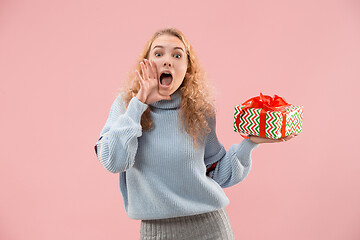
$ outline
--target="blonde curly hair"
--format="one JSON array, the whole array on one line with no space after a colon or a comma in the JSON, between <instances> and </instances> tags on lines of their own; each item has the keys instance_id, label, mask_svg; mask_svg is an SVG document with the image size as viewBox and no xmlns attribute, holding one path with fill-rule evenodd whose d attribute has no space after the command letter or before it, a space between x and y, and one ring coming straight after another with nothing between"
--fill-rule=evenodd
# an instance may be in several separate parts
<instances>
[{"instance_id":1,"label":"blonde curly hair","mask_svg":"<svg viewBox=\"0 0 360 240\"><path fill-rule=\"evenodd\" d=\"M183 81L179 88L181 96L181 100L179 112L179 117L186 131L193 139L194 146L197 147L197 140L204 140L204 138L211 130L208 124L207 117L215 117L215 113L214 100L211 96L210 91L210 87L206 78L206 74L200 65L197 57L189 42L181 31L175 28L166 28L156 32L146 44L144 49L139 56L137 63L134 67L133 71L130 71L127 79L117 94L124 94L123 99L127 108L131 99L137 94L140 89L140 85L135 70L137 70L142 77L142 71L139 62L144 59L148 59L151 45L157 37L167 34L179 38L185 46L188 60L187 70ZM153 125L150 112L150 108L146 109L141 118L141 125L143 130L150 130Z\"/></svg>"}]
</instances>

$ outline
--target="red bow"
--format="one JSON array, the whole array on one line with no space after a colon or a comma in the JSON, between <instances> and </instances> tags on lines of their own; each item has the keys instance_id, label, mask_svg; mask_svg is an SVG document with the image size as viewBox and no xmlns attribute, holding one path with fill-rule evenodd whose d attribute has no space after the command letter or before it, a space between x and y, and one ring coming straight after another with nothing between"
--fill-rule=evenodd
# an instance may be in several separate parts
<instances>
[{"instance_id":1,"label":"red bow","mask_svg":"<svg viewBox=\"0 0 360 240\"><path fill-rule=\"evenodd\" d=\"M262 137L266 137L265 130L266 116L266 112L269 111L278 111L282 112L283 118L281 133L283 138L285 135L286 117L285 108L291 105L287 103L284 99L276 95L275 94L273 99L271 96L261 94L260 92L260 96L254 97L246 101L242 104L244 106L238 115L236 119L236 125L237 127L239 132L240 132L239 128L241 112L249 108L261 108L260 121L260 136ZM244 138L248 138L246 136L242 135Z\"/></svg>"},{"instance_id":2,"label":"red bow","mask_svg":"<svg viewBox=\"0 0 360 240\"><path fill-rule=\"evenodd\" d=\"M242 104L242 105L246 106L241 110L244 110L248 108L262 108L266 110L277 111L281 111L285 109L285 107L289 106L291 104L289 104L282 98L276 95L275 94L273 99L271 96L261 94L260 92L260 96L254 97L246 101Z\"/></svg>"}]
</instances>

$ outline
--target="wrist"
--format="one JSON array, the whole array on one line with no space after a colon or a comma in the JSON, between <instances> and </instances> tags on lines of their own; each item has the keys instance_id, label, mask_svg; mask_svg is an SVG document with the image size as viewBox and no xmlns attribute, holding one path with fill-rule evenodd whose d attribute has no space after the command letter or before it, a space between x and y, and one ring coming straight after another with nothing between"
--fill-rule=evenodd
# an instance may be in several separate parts
<instances>
[{"instance_id":1,"label":"wrist","mask_svg":"<svg viewBox=\"0 0 360 240\"><path fill-rule=\"evenodd\" d=\"M259 144L259 141L258 143L255 139L254 141L254 136L250 135L248 135L248 139L253 143Z\"/></svg>"},{"instance_id":2,"label":"wrist","mask_svg":"<svg viewBox=\"0 0 360 240\"><path fill-rule=\"evenodd\" d=\"M146 98L142 95L144 94L140 94L140 91L136 96L137 99L143 103L146 104Z\"/></svg>"}]
</instances>

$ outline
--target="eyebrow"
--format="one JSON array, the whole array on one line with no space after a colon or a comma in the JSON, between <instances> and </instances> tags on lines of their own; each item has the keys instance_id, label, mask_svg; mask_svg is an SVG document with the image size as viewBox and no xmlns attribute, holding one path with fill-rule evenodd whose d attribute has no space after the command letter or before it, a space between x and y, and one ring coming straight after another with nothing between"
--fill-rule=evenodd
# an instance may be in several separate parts
<instances>
[{"instance_id":1,"label":"eyebrow","mask_svg":"<svg viewBox=\"0 0 360 240\"><path fill-rule=\"evenodd\" d=\"M164 46L158 45L156 45L156 47L155 45L153 49L157 48L155 47L164 48ZM172 49L179 49L183 51L184 53L184 50L180 47L175 47Z\"/></svg>"}]
</instances>

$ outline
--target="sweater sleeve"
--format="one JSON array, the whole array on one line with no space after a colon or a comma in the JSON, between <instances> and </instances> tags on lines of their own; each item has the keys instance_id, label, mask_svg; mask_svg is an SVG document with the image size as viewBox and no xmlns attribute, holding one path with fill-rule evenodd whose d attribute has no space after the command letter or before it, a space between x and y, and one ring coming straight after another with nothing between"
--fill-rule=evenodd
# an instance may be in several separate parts
<instances>
[{"instance_id":1,"label":"sweater sleeve","mask_svg":"<svg viewBox=\"0 0 360 240\"><path fill-rule=\"evenodd\" d=\"M121 97L120 94L112 104L108 118L100 134L100 136L95 146L95 152L101 164L109 171L113 173L116 173L125 171L133 166L136 153L138 146L138 139L142 134L142 128L140 122L143 112L147 109L148 105L143 103L135 97L132 98L129 103L127 109Z\"/></svg>"},{"instance_id":2,"label":"sweater sleeve","mask_svg":"<svg viewBox=\"0 0 360 240\"><path fill-rule=\"evenodd\" d=\"M231 145L227 153L224 147L219 141L216 135L216 118L212 118L208 120L211 132L207 135L205 145L205 159L204 159L207 170L207 175L213 179L223 188L230 187L242 181L248 174L251 168L251 153L253 149L257 148L260 144L253 143L250 139L244 139L238 144Z\"/></svg>"}]
</instances>

